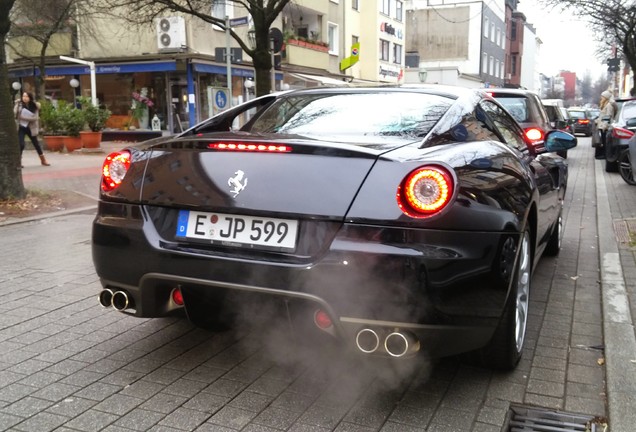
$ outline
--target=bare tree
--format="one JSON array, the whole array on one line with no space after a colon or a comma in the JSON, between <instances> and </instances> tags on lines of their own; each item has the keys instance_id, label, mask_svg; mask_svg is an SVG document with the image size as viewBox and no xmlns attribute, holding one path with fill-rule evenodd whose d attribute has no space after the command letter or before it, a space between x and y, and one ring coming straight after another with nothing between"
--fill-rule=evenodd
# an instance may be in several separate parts
<instances>
[{"instance_id":1,"label":"bare tree","mask_svg":"<svg viewBox=\"0 0 636 432\"><path fill-rule=\"evenodd\" d=\"M4 43L0 43L0 199L17 198L22 198L26 195L22 179L20 165L20 151L18 143L18 136L13 111L13 102L11 97L6 58L6 49ZM0 0L0 41L5 41L11 26L10 13L14 5L15 0Z\"/></svg>"},{"instance_id":2,"label":"bare tree","mask_svg":"<svg viewBox=\"0 0 636 432\"><path fill-rule=\"evenodd\" d=\"M588 21L598 40L605 48L616 46L619 55L621 54L630 66L632 70L636 72L636 5L633 1L619 0L542 0L548 6L567 11ZM605 49L606 56L603 60L607 59L609 50Z\"/></svg>"},{"instance_id":3,"label":"bare tree","mask_svg":"<svg viewBox=\"0 0 636 432\"><path fill-rule=\"evenodd\" d=\"M45 93L45 69L48 51L55 35L63 32L74 33L77 4L83 0L16 0L11 14L12 26L10 35L9 45L19 60L27 61L38 67L40 74L36 76L36 94L38 99L43 97ZM35 47L39 49L39 55L33 56L30 47L35 40ZM69 40L74 41L75 37L71 36Z\"/></svg>"},{"instance_id":4,"label":"bare tree","mask_svg":"<svg viewBox=\"0 0 636 432\"><path fill-rule=\"evenodd\" d=\"M113 13L123 18L136 23L149 23L156 17L168 11L177 12L196 17L208 23L214 24L225 30L226 26L224 18L212 16L212 7L215 1L223 3L231 7L235 5L243 7L252 16L255 39L255 49L230 28L230 33L240 46L252 59L256 77L256 95L268 94L272 89L269 77L273 66L270 49L270 28L283 9L292 0L102 0Z\"/></svg>"}]
</instances>

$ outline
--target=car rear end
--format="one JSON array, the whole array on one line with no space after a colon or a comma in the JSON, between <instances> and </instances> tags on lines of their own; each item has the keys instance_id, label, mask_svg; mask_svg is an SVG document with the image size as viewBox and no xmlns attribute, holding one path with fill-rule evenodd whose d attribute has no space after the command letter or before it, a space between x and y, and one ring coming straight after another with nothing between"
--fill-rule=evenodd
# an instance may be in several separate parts
<instances>
[{"instance_id":1,"label":"car rear end","mask_svg":"<svg viewBox=\"0 0 636 432\"><path fill-rule=\"evenodd\" d=\"M514 245L520 241L521 219L533 198L530 181L523 167L502 144L486 142L487 150L477 143L420 148L422 138L404 136L402 127L363 144L361 135L317 140L301 136L254 132L207 135L175 139L147 149L129 149L109 156L105 164L99 208L93 227L93 260L104 289L99 297L103 305L142 317L155 317L184 312L195 323L205 325L208 319L229 313L252 317L269 311L292 320L295 328L338 337L365 353L381 352L396 357L410 355L422 348L437 355L447 355L481 347L488 342L500 318L508 295L515 258ZM495 168L496 177L507 185L505 195L495 189L484 191L472 185L484 184L484 153L507 167L504 173ZM363 123L357 112L356 121L330 117L333 104L328 103L319 111L325 122L348 122L354 128ZM475 170L466 160L467 155L475 155ZM275 122L262 114L261 123ZM436 116L423 134L438 122ZM419 190L432 192L424 197Z\"/></svg>"},{"instance_id":2,"label":"car rear end","mask_svg":"<svg viewBox=\"0 0 636 432\"><path fill-rule=\"evenodd\" d=\"M574 108L569 108L568 111L571 117L575 122L573 123L574 129L574 133L581 133L588 137L592 135L594 125L592 119L587 110Z\"/></svg>"},{"instance_id":3,"label":"car rear end","mask_svg":"<svg viewBox=\"0 0 636 432\"><path fill-rule=\"evenodd\" d=\"M617 162L621 152L627 149L630 141L636 132L636 99L620 99L615 102L617 102L618 110L608 130L606 141L605 158L606 156L606 171L617 171Z\"/></svg>"}]
</instances>

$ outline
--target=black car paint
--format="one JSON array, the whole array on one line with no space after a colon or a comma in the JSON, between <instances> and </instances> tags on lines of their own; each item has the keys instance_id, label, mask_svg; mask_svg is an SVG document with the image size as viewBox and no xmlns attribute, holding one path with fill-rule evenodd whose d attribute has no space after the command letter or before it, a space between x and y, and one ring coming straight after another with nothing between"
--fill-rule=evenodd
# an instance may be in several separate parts
<instances>
[{"instance_id":1,"label":"black car paint","mask_svg":"<svg viewBox=\"0 0 636 432\"><path fill-rule=\"evenodd\" d=\"M229 292L262 293L296 303L321 306L335 317L336 334L348 339L359 322L398 322L420 336L437 356L451 354L485 345L498 322L509 291L509 275L514 259L499 257L506 239L518 240L526 225L532 226L536 263L546 243L561 205L567 179L565 162L559 157L545 152L535 157L529 150L520 155L498 142L488 141L420 148L419 142L382 150L287 138L294 151L290 153L254 156L208 150L207 143L232 137L246 139L245 134L203 135L192 134L131 150L133 162L121 188L102 194L93 228L93 256L97 273L105 287L128 290L135 303L135 315L142 317L163 316L178 309L165 300L175 286L183 286L186 300L200 294L226 296ZM301 220L300 244L294 253L184 242L176 237L176 220L179 209L187 209L258 215L264 213ZM396 204L396 188L406 174L424 162L450 167L457 177L456 199L442 214L426 219L412 219L402 213ZM228 195L226 181L237 165L255 170L265 159L270 167L256 179L256 189L233 199ZM215 119L222 131L231 123ZM497 177L491 186L485 172Z\"/></svg>"}]
</instances>

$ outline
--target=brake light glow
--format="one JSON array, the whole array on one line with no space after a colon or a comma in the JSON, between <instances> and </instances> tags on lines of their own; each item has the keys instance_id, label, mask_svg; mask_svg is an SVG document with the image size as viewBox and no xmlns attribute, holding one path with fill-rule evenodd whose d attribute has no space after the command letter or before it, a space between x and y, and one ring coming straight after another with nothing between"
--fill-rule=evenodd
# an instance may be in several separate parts
<instances>
[{"instance_id":1,"label":"brake light glow","mask_svg":"<svg viewBox=\"0 0 636 432\"><path fill-rule=\"evenodd\" d=\"M172 290L171 296L172 300L175 304L179 306L183 306L184 304L183 296L181 291L180 288L176 288Z\"/></svg>"},{"instance_id":2,"label":"brake light glow","mask_svg":"<svg viewBox=\"0 0 636 432\"><path fill-rule=\"evenodd\" d=\"M544 133L541 129L537 128L529 128L525 130L525 135L527 139L534 143L540 141L544 140Z\"/></svg>"},{"instance_id":3,"label":"brake light glow","mask_svg":"<svg viewBox=\"0 0 636 432\"><path fill-rule=\"evenodd\" d=\"M588 124L591 122L587 119L579 119L577 120L579 124Z\"/></svg>"},{"instance_id":4,"label":"brake light glow","mask_svg":"<svg viewBox=\"0 0 636 432\"><path fill-rule=\"evenodd\" d=\"M130 166L131 160L131 155L129 151L121 151L112 153L107 156L102 168L102 183L101 187L104 192L108 192L117 188L122 182Z\"/></svg>"},{"instance_id":5,"label":"brake light glow","mask_svg":"<svg viewBox=\"0 0 636 432\"><path fill-rule=\"evenodd\" d=\"M618 127L614 127L612 131L612 135L614 138L621 139L630 139L633 135L634 137L634 132L630 130Z\"/></svg>"},{"instance_id":6,"label":"brake light glow","mask_svg":"<svg viewBox=\"0 0 636 432\"><path fill-rule=\"evenodd\" d=\"M435 165L421 167L409 173L398 188L397 193L397 199L398 205L404 214L416 218L422 218L429 217L439 212L449 204L452 198L454 189L454 178L448 170L440 166Z\"/></svg>"},{"instance_id":7,"label":"brake light glow","mask_svg":"<svg viewBox=\"0 0 636 432\"><path fill-rule=\"evenodd\" d=\"M217 150L238 151L259 152L282 153L291 152L291 146L279 145L267 143L254 143L232 142L220 142L218 143L209 143L208 148Z\"/></svg>"}]
</instances>

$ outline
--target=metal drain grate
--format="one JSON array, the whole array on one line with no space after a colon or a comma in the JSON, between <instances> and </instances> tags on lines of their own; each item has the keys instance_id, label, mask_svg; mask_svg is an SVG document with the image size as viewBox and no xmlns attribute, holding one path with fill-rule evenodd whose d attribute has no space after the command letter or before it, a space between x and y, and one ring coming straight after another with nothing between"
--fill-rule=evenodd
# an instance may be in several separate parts
<instances>
[{"instance_id":1,"label":"metal drain grate","mask_svg":"<svg viewBox=\"0 0 636 432\"><path fill-rule=\"evenodd\" d=\"M613 223L617 242L629 244L636 239L632 239L632 235L636 237L636 220L632 219L626 220L615 220Z\"/></svg>"},{"instance_id":2,"label":"metal drain grate","mask_svg":"<svg viewBox=\"0 0 636 432\"><path fill-rule=\"evenodd\" d=\"M607 426L603 421L592 416L552 411L546 409L514 406L510 408L511 414L509 417L508 428L504 431L513 432L603 432Z\"/></svg>"}]
</instances>

